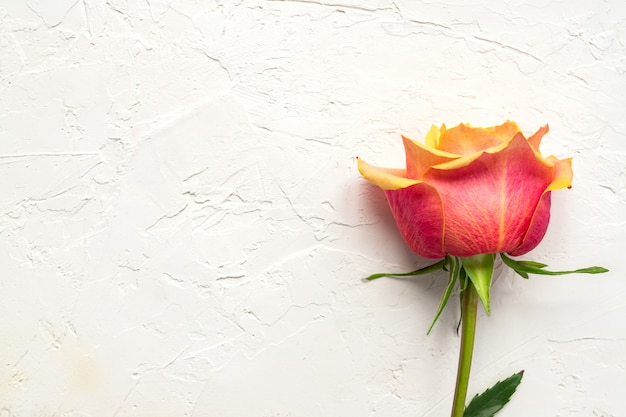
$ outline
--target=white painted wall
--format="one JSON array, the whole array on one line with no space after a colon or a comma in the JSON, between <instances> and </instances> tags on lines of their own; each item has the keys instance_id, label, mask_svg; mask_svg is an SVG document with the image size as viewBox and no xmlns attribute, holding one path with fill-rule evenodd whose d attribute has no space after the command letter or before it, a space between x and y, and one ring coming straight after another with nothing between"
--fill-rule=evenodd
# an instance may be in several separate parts
<instances>
[{"instance_id":1,"label":"white painted wall","mask_svg":"<svg viewBox=\"0 0 626 417\"><path fill-rule=\"evenodd\" d=\"M471 394L523 368L526 379L501 416L621 417L626 415L626 269L624 265L626 210L626 3L620 0L530 1L290 0L127 0L0 0L0 417L53 416L377 417L444 416L449 413L457 360L458 298L454 298L430 337L425 335L445 284L444 274L413 280L361 281L370 272L413 270L427 262L405 249L380 192L360 177L354 165L357 154L378 165L402 166L401 132L420 139L433 123L491 125L513 118L529 134L547 122L552 128L543 145L544 153L574 158L574 188L553 193L553 220L543 243L527 256L558 269L602 265L612 270L606 275L519 279L504 268L494 286L492 317L480 316Z\"/></svg>"}]
</instances>

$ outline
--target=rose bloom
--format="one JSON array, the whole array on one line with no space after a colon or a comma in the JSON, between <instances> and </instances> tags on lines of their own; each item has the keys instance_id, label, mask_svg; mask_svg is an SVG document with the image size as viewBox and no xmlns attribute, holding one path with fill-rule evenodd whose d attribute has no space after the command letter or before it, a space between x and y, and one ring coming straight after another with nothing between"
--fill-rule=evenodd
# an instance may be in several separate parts
<instances>
[{"instance_id":1,"label":"rose bloom","mask_svg":"<svg viewBox=\"0 0 626 417\"><path fill-rule=\"evenodd\" d=\"M403 136L406 158L406 169L391 169L375 167L358 158L358 169L366 179L384 190L401 235L410 248L419 255L429 258L440 258L446 255L461 256L505 252L515 256L525 254L537 246L545 234L549 221L551 191L571 186L572 175L571 158L560 160L552 156L543 157L539 151L540 140L548 131L547 124L527 139L514 122L508 121L497 127L477 128L464 124L451 128L431 126L423 144Z\"/></svg>"}]
</instances>

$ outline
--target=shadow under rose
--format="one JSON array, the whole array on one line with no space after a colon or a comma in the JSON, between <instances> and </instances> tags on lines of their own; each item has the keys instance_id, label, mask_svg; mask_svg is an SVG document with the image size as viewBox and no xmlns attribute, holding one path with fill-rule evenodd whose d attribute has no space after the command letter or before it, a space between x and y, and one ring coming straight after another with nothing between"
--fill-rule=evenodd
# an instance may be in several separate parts
<instances>
[{"instance_id":1,"label":"shadow under rose","mask_svg":"<svg viewBox=\"0 0 626 417\"><path fill-rule=\"evenodd\" d=\"M368 183L363 183L360 189L360 205L367 220L372 218L373 222L365 222L377 228L371 232L376 235L376 240L372 239L372 244L376 249L373 254L380 258L380 269L370 273L388 273L392 274L405 273L423 268L436 263L441 260L425 258L411 251L402 239L384 193L375 185ZM386 280L391 280L406 283L411 289L405 293L415 295L415 300L405 300L410 304L415 304L414 312L419 321L416 326L420 333L425 336L436 314L440 304L442 295L447 285L449 276L447 271L438 270L424 275L399 277L383 277L370 281L363 277L363 281L368 285L384 285ZM460 312L458 290L455 289L431 333L433 343L443 348L443 343L450 343L445 335L440 341L438 335L454 333L456 335Z\"/></svg>"}]
</instances>

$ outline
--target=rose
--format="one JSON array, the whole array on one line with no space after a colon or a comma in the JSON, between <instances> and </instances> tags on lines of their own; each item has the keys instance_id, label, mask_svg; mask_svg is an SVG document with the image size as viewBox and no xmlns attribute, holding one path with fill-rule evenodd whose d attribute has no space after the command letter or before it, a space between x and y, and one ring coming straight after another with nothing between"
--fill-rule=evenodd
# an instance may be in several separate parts
<instances>
[{"instance_id":1,"label":"rose","mask_svg":"<svg viewBox=\"0 0 626 417\"><path fill-rule=\"evenodd\" d=\"M553 156L543 157L539 151L540 141L548 131L547 125L527 139L514 122L508 121L501 125L487 128L475 128L462 124L451 129L431 127L423 145L403 136L406 155L406 169L388 169L371 166L359 158L358 167L364 177L384 190L402 236L411 249L424 257L445 258L433 264L408 273L370 275L367 280L388 276L415 276L443 269L450 273L433 325L437 321L457 282L461 299L461 319L462 327L457 376L451 415L455 417L494 414L506 404L522 378L522 372L513 375L476 397L466 406L479 298L490 314L490 292L496 253L500 253L503 262L526 279L530 274L557 275L576 273L601 273L609 271L601 266L565 271L549 271L543 263L513 260L504 254L521 255L535 248L544 237L549 221L551 191L571 186L572 175L571 159L559 160Z\"/></svg>"},{"instance_id":2,"label":"rose","mask_svg":"<svg viewBox=\"0 0 626 417\"><path fill-rule=\"evenodd\" d=\"M553 156L543 157L539 151L540 140L548 131L547 124L527 139L514 122L508 121L498 127L476 128L461 124L451 129L431 127L423 144L403 136L406 158L406 169L390 169L375 167L358 158L358 169L365 178L384 190L401 235L410 248L419 255L429 258L440 258L446 255L467 256L505 252L515 256L524 254L536 247L544 236L549 222L551 191L571 186L572 175L571 159L559 160Z\"/></svg>"}]
</instances>

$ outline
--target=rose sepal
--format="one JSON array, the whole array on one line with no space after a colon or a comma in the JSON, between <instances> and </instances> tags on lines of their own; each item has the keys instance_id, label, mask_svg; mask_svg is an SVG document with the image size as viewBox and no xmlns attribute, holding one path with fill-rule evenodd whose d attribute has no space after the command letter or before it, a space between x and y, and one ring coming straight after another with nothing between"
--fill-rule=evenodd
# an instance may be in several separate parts
<instances>
[{"instance_id":1,"label":"rose sepal","mask_svg":"<svg viewBox=\"0 0 626 417\"><path fill-rule=\"evenodd\" d=\"M466 257L460 257L462 264L482 303L487 315L490 315L490 292L494 268L495 254L480 254Z\"/></svg>"},{"instance_id":2,"label":"rose sepal","mask_svg":"<svg viewBox=\"0 0 626 417\"><path fill-rule=\"evenodd\" d=\"M525 279L529 279L529 274L548 275L562 275L580 273L596 274L608 272L609 270L603 267L595 266L580 269L564 271L551 271L544 269L548 265L532 261L522 260L515 260L509 257L506 254L502 253L500 255L504 263Z\"/></svg>"},{"instance_id":3,"label":"rose sepal","mask_svg":"<svg viewBox=\"0 0 626 417\"><path fill-rule=\"evenodd\" d=\"M426 334L429 335L444 309L450 297L455 286L456 282L460 275L462 269L460 260L457 257L446 255L445 262L442 269L449 271L449 279L440 301L437 312Z\"/></svg>"},{"instance_id":4,"label":"rose sepal","mask_svg":"<svg viewBox=\"0 0 626 417\"><path fill-rule=\"evenodd\" d=\"M406 273L378 273L368 276L365 280L369 281L377 279L383 277L406 277L411 276L424 275L445 268L447 260L447 258L438 262L416 270Z\"/></svg>"}]
</instances>

